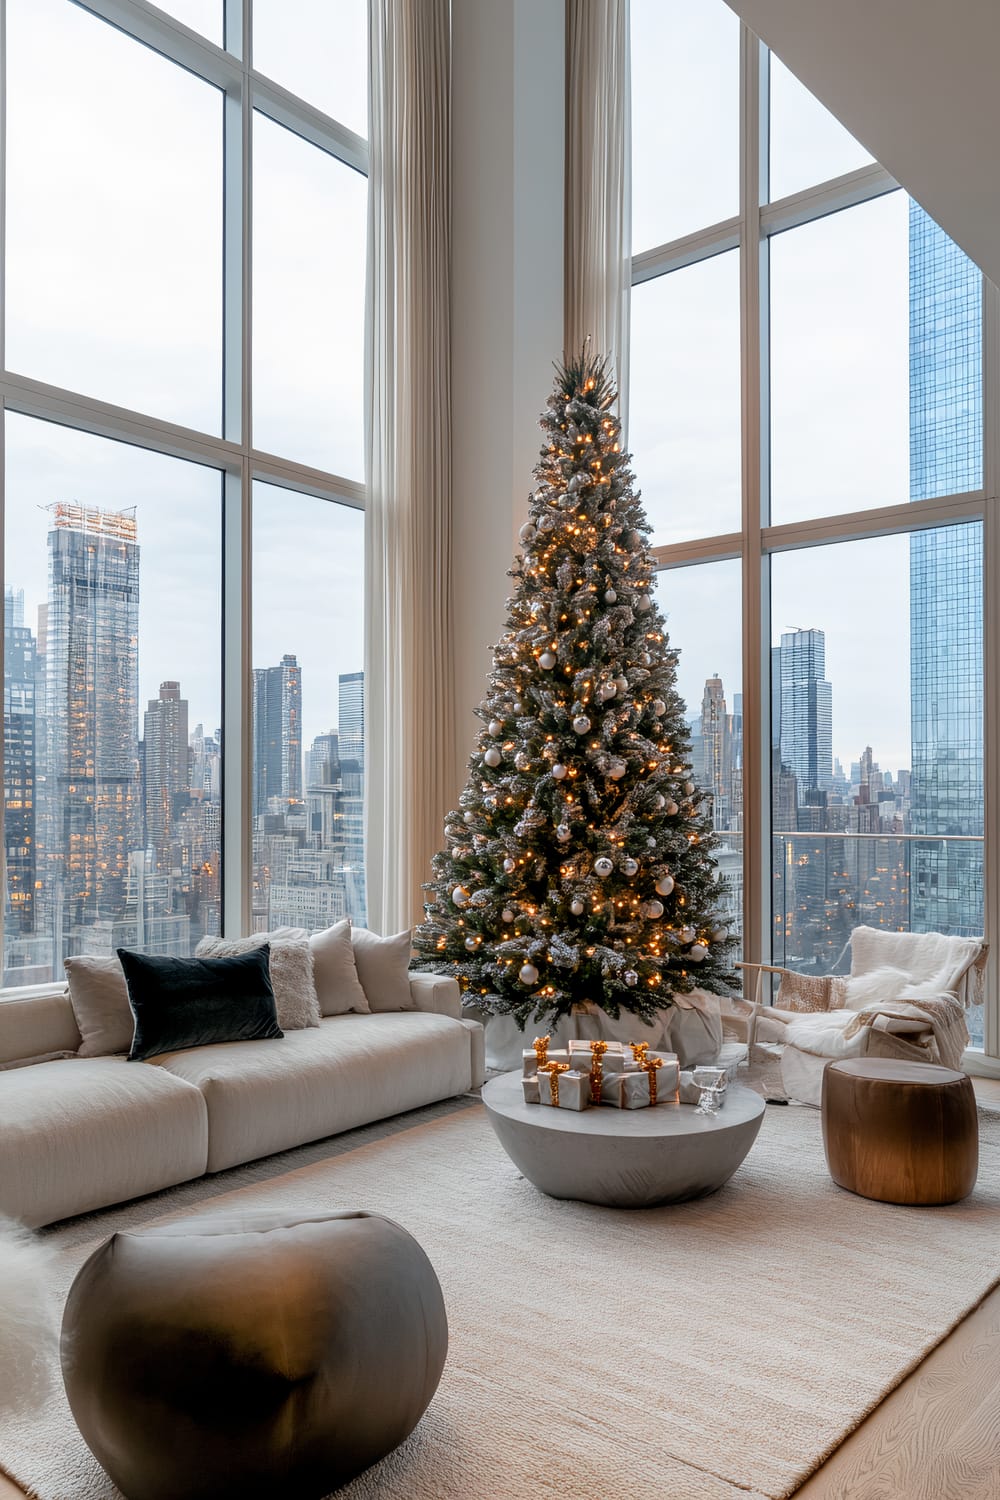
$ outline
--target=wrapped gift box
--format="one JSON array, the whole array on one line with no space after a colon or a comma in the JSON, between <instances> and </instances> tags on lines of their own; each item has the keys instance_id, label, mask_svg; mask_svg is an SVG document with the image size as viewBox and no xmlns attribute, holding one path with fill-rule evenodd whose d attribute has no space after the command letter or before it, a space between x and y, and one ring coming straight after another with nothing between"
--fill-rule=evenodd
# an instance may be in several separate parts
<instances>
[{"instance_id":1,"label":"wrapped gift box","mask_svg":"<svg viewBox=\"0 0 1000 1500\"><path fill-rule=\"evenodd\" d=\"M701 1088L694 1083L692 1070L682 1070L680 1073L679 1092L680 1103L697 1105L701 1097ZM716 1107L722 1107L725 1101L725 1095L728 1077L724 1076L720 1085L715 1091Z\"/></svg>"},{"instance_id":2,"label":"wrapped gift box","mask_svg":"<svg viewBox=\"0 0 1000 1500\"><path fill-rule=\"evenodd\" d=\"M526 1104L540 1104L539 1080L537 1074L531 1076L522 1078L523 1097Z\"/></svg>"},{"instance_id":3,"label":"wrapped gift box","mask_svg":"<svg viewBox=\"0 0 1000 1500\"><path fill-rule=\"evenodd\" d=\"M534 1049L524 1049L522 1053L522 1076L526 1078L536 1074L538 1066L538 1059ZM566 1049L553 1049L548 1050L546 1058L550 1061L570 1064L570 1055Z\"/></svg>"},{"instance_id":4,"label":"wrapped gift box","mask_svg":"<svg viewBox=\"0 0 1000 1500\"><path fill-rule=\"evenodd\" d=\"M650 1103L649 1072L638 1068L634 1071L606 1074L602 1082L602 1104L620 1108L633 1108L648 1107ZM656 1088L657 1104L674 1102L679 1082L679 1069L675 1058L664 1058L662 1066L656 1070L657 1078ZM648 1054L658 1058L661 1054Z\"/></svg>"},{"instance_id":5,"label":"wrapped gift box","mask_svg":"<svg viewBox=\"0 0 1000 1500\"><path fill-rule=\"evenodd\" d=\"M558 1073L558 1108L581 1111L587 1108L590 1102L591 1083L589 1073L573 1070ZM553 1104L551 1075L541 1072L537 1077L540 1104L549 1106Z\"/></svg>"}]
</instances>

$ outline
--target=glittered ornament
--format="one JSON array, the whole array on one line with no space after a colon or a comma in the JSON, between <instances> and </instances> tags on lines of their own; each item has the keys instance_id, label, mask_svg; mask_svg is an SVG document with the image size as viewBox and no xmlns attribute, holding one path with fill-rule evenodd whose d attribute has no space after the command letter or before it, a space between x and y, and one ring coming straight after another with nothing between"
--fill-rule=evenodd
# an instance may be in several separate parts
<instances>
[{"instance_id":1,"label":"glittered ornament","mask_svg":"<svg viewBox=\"0 0 1000 1500\"><path fill-rule=\"evenodd\" d=\"M606 878L612 874L613 870L613 864L611 859L602 855L594 863L594 870L595 874L602 878Z\"/></svg>"},{"instance_id":2,"label":"glittered ornament","mask_svg":"<svg viewBox=\"0 0 1000 1500\"><path fill-rule=\"evenodd\" d=\"M663 915L664 909L662 902L656 899L648 901L645 905L644 912L648 919L656 920Z\"/></svg>"},{"instance_id":3,"label":"glittered ornament","mask_svg":"<svg viewBox=\"0 0 1000 1500\"><path fill-rule=\"evenodd\" d=\"M540 667L544 670L551 670L556 666L557 658L553 652L548 650L541 653L538 659Z\"/></svg>"},{"instance_id":4,"label":"glittered ornament","mask_svg":"<svg viewBox=\"0 0 1000 1500\"><path fill-rule=\"evenodd\" d=\"M499 766L502 758L499 750L495 747L490 747L485 752L483 758L485 764L491 768L495 768Z\"/></svg>"},{"instance_id":5,"label":"glittered ornament","mask_svg":"<svg viewBox=\"0 0 1000 1500\"><path fill-rule=\"evenodd\" d=\"M675 884L674 879L668 872L660 876L655 883L655 889L659 896L668 896L673 892Z\"/></svg>"},{"instance_id":6,"label":"glittered ornament","mask_svg":"<svg viewBox=\"0 0 1000 1500\"><path fill-rule=\"evenodd\" d=\"M489 890L481 889L472 894L470 904L474 907L481 908L489 904L491 897Z\"/></svg>"},{"instance_id":7,"label":"glittered ornament","mask_svg":"<svg viewBox=\"0 0 1000 1500\"><path fill-rule=\"evenodd\" d=\"M591 722L588 716L584 715L579 715L573 719L573 729L579 735L587 734L591 727Z\"/></svg>"},{"instance_id":8,"label":"glittered ornament","mask_svg":"<svg viewBox=\"0 0 1000 1500\"><path fill-rule=\"evenodd\" d=\"M532 963L525 963L521 968L519 972L519 979L521 983L527 986L534 985L537 981L539 976L537 968Z\"/></svg>"},{"instance_id":9,"label":"glittered ornament","mask_svg":"<svg viewBox=\"0 0 1000 1500\"><path fill-rule=\"evenodd\" d=\"M516 914L511 908L507 907L501 912L502 922L509 924L514 922L516 918Z\"/></svg>"},{"instance_id":10,"label":"glittered ornament","mask_svg":"<svg viewBox=\"0 0 1000 1500\"><path fill-rule=\"evenodd\" d=\"M627 969L623 976L625 984L630 987L634 987L638 981L638 973L633 969Z\"/></svg>"},{"instance_id":11,"label":"glittered ornament","mask_svg":"<svg viewBox=\"0 0 1000 1500\"><path fill-rule=\"evenodd\" d=\"M552 768L552 775L555 780L563 780L567 775L567 767L560 763L556 763Z\"/></svg>"},{"instance_id":12,"label":"glittered ornament","mask_svg":"<svg viewBox=\"0 0 1000 1500\"><path fill-rule=\"evenodd\" d=\"M585 909L585 905L583 901L580 897L574 897L570 903L570 911L574 916L578 916L582 915Z\"/></svg>"},{"instance_id":13,"label":"glittered ornament","mask_svg":"<svg viewBox=\"0 0 1000 1500\"><path fill-rule=\"evenodd\" d=\"M466 906L469 901L469 893L467 889L460 885L454 888L452 892L452 900L455 905L460 908Z\"/></svg>"},{"instance_id":14,"label":"glittered ornament","mask_svg":"<svg viewBox=\"0 0 1000 1500\"><path fill-rule=\"evenodd\" d=\"M633 877L638 871L638 862L631 858L628 858L623 861L622 866L623 873L628 877Z\"/></svg>"},{"instance_id":15,"label":"glittered ornament","mask_svg":"<svg viewBox=\"0 0 1000 1500\"><path fill-rule=\"evenodd\" d=\"M531 764L530 756L525 751L519 751L515 757L514 763L517 770L522 772L528 770Z\"/></svg>"}]
</instances>

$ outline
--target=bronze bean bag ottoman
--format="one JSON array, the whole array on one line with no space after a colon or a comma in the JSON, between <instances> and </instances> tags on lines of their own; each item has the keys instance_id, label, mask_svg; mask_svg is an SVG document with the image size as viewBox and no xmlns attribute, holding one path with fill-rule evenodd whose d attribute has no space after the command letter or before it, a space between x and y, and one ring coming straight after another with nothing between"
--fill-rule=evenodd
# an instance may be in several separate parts
<instances>
[{"instance_id":1,"label":"bronze bean bag ottoman","mask_svg":"<svg viewBox=\"0 0 1000 1500\"><path fill-rule=\"evenodd\" d=\"M978 1124L976 1102L971 1079L962 1073L934 1065L875 1058L861 1058L831 1063L824 1072L821 1104L824 1145L830 1174L837 1184L870 1199L908 1205L939 1205L958 1201L973 1191L978 1171Z\"/></svg>"},{"instance_id":2,"label":"bronze bean bag ottoman","mask_svg":"<svg viewBox=\"0 0 1000 1500\"><path fill-rule=\"evenodd\" d=\"M70 1407L86 1443L128 1500L277 1500L319 1500L398 1446L415 1427L436 1390L446 1356L447 1324L441 1289L428 1257L410 1234L389 1219L362 1212L209 1215L142 1232L116 1234L91 1256L74 1280L62 1324L62 1365Z\"/></svg>"}]
</instances>

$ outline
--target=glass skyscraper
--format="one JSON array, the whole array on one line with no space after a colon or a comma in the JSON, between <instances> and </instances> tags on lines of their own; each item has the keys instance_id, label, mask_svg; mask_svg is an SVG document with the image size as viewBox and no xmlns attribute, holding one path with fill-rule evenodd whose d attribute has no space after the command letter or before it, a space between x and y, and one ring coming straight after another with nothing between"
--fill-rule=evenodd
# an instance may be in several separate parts
<instances>
[{"instance_id":1,"label":"glass skyscraper","mask_svg":"<svg viewBox=\"0 0 1000 1500\"><path fill-rule=\"evenodd\" d=\"M820 629L799 629L782 634L780 649L780 760L797 776L800 801L808 791L828 790L832 782L832 687L825 677L825 632Z\"/></svg>"},{"instance_id":2,"label":"glass skyscraper","mask_svg":"<svg viewBox=\"0 0 1000 1500\"><path fill-rule=\"evenodd\" d=\"M912 751L911 828L914 834L949 836L951 841L914 842L911 855L910 924L913 930L975 935L983 932L983 844L958 837L983 834L983 703L982 530L977 522L913 533L910 544L911 710ZM911 202L909 228L910 434L910 497L912 501L979 488L982 481L982 276L977 268L918 206Z\"/></svg>"}]
</instances>

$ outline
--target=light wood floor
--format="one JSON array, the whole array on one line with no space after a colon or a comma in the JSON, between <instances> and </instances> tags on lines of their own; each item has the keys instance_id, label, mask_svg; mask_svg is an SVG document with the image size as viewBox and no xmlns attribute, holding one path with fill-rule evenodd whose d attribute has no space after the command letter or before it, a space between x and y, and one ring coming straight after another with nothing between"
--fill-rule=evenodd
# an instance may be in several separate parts
<instances>
[{"instance_id":1,"label":"light wood floor","mask_svg":"<svg viewBox=\"0 0 1000 1500\"><path fill-rule=\"evenodd\" d=\"M1000 1495L1000 1457L996 1436L1000 1428L1000 1287L990 1294L867 1418L795 1493L794 1500L997 1500ZM980 1102L1000 1109L1000 1082L973 1080ZM0 1500L23 1500L23 1491L0 1474ZM516 1496L501 1497L497 1500L522 1500Z\"/></svg>"}]
</instances>

